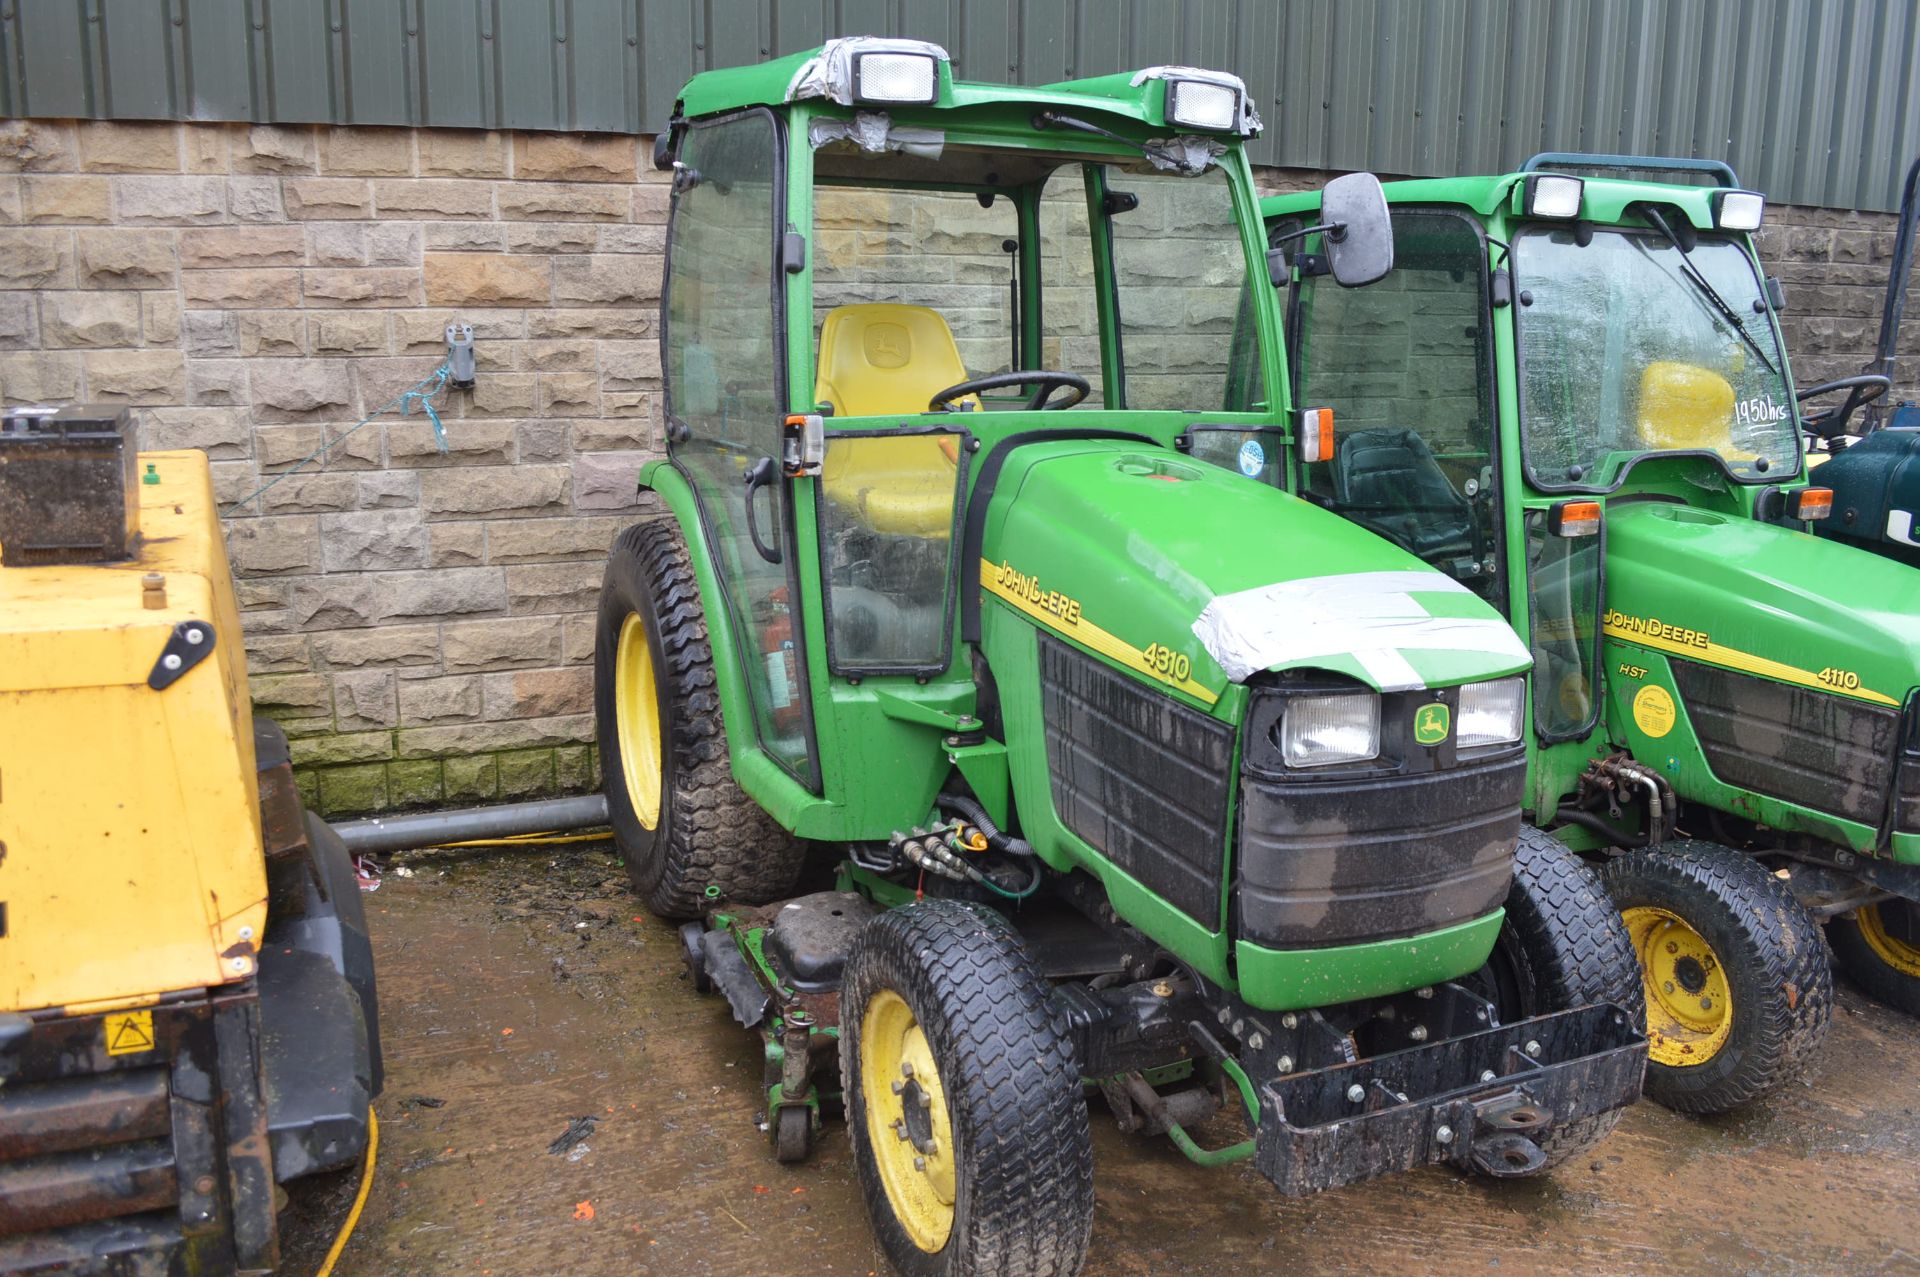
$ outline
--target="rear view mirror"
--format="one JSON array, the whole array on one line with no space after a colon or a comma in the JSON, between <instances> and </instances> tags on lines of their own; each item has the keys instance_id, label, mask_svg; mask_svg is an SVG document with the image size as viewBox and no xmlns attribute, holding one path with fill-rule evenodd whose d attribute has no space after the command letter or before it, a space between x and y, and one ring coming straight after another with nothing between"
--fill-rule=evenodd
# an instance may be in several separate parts
<instances>
[{"instance_id":1,"label":"rear view mirror","mask_svg":"<svg viewBox=\"0 0 1920 1277\"><path fill-rule=\"evenodd\" d=\"M1378 281L1392 270L1394 260L1392 224L1382 185L1372 173L1346 174L1329 182L1322 191L1321 220L1328 228L1322 237L1330 271L1342 287L1359 287Z\"/></svg>"}]
</instances>

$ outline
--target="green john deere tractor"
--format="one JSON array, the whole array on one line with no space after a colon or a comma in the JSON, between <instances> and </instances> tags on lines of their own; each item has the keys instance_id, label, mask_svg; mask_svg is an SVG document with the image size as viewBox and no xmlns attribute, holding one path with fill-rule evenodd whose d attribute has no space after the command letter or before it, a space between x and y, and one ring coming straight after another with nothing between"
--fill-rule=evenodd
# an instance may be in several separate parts
<instances>
[{"instance_id":1,"label":"green john deere tractor","mask_svg":"<svg viewBox=\"0 0 1920 1277\"><path fill-rule=\"evenodd\" d=\"M596 630L596 706L612 821L635 887L657 914L680 921L692 978L764 1037L766 1128L780 1160L803 1159L826 1111L843 1111L877 1235L906 1273L1073 1273L1083 1259L1092 1216L1090 1090L1125 1129L1167 1135L1202 1165L1248 1159L1288 1194L1441 1161L1499 1176L1537 1173L1603 1136L1643 1082L1640 988L1623 924L1577 856L1521 824L1524 643L1472 592L1380 538L1290 495L1185 456L1230 435L1257 467L1285 464L1254 437L1281 422L1285 367L1243 140L1259 123L1237 78L1168 67L1027 89L958 81L936 45L864 38L689 81L655 156L674 182L662 317L668 457L641 470L643 518L615 540ZM1330 269L1352 284L1386 272L1392 248L1377 182L1359 174L1327 188L1347 222ZM1248 1138L1203 1149L1190 1130L1223 1108Z\"/></svg>"},{"instance_id":2,"label":"green john deere tractor","mask_svg":"<svg viewBox=\"0 0 1920 1277\"><path fill-rule=\"evenodd\" d=\"M1753 1100L1800 1072L1826 1033L1832 998L1827 945L1870 993L1920 1013L1920 573L1807 532L1827 494L1807 486L1799 416L1775 316L1779 293L1760 274L1750 240L1764 205L1722 166L1629 157L1544 156L1518 174L1388 184L1398 254L1394 274L1363 292L1327 287L1318 196L1282 196L1262 203L1289 324L1291 378L1306 420L1290 483L1304 497L1406 547L1508 616L1533 647L1528 818L1597 859L1643 964L1649 1019L1649 1094L1683 1112L1719 1112ZM1708 169L1712 186L1625 179L1622 170Z\"/></svg>"}]
</instances>

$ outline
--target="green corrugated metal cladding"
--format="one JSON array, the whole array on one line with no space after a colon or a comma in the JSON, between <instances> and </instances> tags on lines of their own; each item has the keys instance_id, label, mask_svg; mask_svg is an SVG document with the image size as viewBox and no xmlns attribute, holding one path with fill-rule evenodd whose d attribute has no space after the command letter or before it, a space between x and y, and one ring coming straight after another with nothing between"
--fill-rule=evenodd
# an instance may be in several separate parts
<instances>
[{"instance_id":1,"label":"green corrugated metal cladding","mask_svg":"<svg viewBox=\"0 0 1920 1277\"><path fill-rule=\"evenodd\" d=\"M1728 160L1747 183L1784 202L1891 210L1904 164L1920 146L1920 6L1909 0L645 0L0 0L0 113L11 115L419 125L650 133L667 117L676 90L692 72L798 51L834 34L911 35L944 43L964 78L1039 83L1162 62L1231 68L1252 85L1269 129L1251 150L1258 163L1415 175L1504 171L1539 149L1685 154Z\"/></svg>"}]
</instances>

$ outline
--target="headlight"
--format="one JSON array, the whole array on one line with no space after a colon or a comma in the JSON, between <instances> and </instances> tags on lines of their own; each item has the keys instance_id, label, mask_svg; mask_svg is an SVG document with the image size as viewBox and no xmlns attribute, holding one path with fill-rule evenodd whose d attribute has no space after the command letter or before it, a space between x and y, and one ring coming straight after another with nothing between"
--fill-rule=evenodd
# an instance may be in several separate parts
<instances>
[{"instance_id":1,"label":"headlight","mask_svg":"<svg viewBox=\"0 0 1920 1277\"><path fill-rule=\"evenodd\" d=\"M1524 680L1517 677L1467 684L1460 689L1456 747L1469 748L1519 741L1522 729L1524 702Z\"/></svg>"},{"instance_id":2,"label":"headlight","mask_svg":"<svg viewBox=\"0 0 1920 1277\"><path fill-rule=\"evenodd\" d=\"M1582 179L1557 174L1537 173L1526 177L1524 188L1524 209L1529 216L1545 218L1566 219L1577 218L1580 214L1584 184Z\"/></svg>"},{"instance_id":3,"label":"headlight","mask_svg":"<svg viewBox=\"0 0 1920 1277\"><path fill-rule=\"evenodd\" d=\"M1370 759L1378 756L1380 744L1380 698L1373 692L1347 694L1298 696L1287 704L1281 724L1281 745L1284 762L1291 767L1310 767Z\"/></svg>"},{"instance_id":4,"label":"headlight","mask_svg":"<svg viewBox=\"0 0 1920 1277\"><path fill-rule=\"evenodd\" d=\"M938 98L938 78L935 58L926 55L888 52L867 52L854 58L855 96L861 102L916 104L931 104Z\"/></svg>"},{"instance_id":5,"label":"headlight","mask_svg":"<svg viewBox=\"0 0 1920 1277\"><path fill-rule=\"evenodd\" d=\"M1217 131L1236 131L1240 118L1240 93L1230 86L1203 81L1178 79L1167 82L1165 114L1170 123L1186 127Z\"/></svg>"},{"instance_id":6,"label":"headlight","mask_svg":"<svg viewBox=\"0 0 1920 1277\"><path fill-rule=\"evenodd\" d=\"M1713 193L1712 200L1715 224L1720 230L1753 231L1758 229L1763 222L1765 198L1757 192L1731 189L1724 189Z\"/></svg>"}]
</instances>

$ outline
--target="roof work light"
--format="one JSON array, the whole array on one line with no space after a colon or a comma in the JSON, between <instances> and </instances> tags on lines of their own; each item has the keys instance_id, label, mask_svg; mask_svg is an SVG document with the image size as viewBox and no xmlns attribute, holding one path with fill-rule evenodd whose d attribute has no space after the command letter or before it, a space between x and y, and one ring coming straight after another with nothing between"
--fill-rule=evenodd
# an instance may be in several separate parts
<instances>
[{"instance_id":1,"label":"roof work light","mask_svg":"<svg viewBox=\"0 0 1920 1277\"><path fill-rule=\"evenodd\" d=\"M1583 179L1558 174L1536 173L1526 177L1523 195L1523 206L1526 213L1534 217L1568 220L1578 217L1581 209L1584 187Z\"/></svg>"},{"instance_id":2,"label":"roof work light","mask_svg":"<svg viewBox=\"0 0 1920 1277\"><path fill-rule=\"evenodd\" d=\"M1750 232L1759 229L1764 217L1765 199L1759 192L1745 190L1723 189L1713 193L1711 198L1716 228L1724 230Z\"/></svg>"},{"instance_id":3,"label":"roof work light","mask_svg":"<svg viewBox=\"0 0 1920 1277\"><path fill-rule=\"evenodd\" d=\"M937 60L929 54L895 51L872 51L856 54L853 60L854 76L854 97L862 103L931 104L938 99Z\"/></svg>"}]
</instances>

